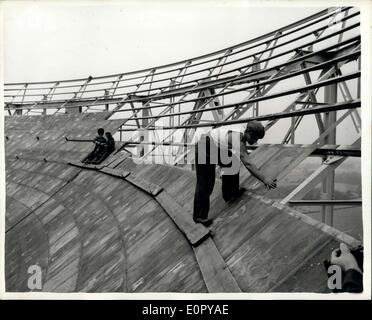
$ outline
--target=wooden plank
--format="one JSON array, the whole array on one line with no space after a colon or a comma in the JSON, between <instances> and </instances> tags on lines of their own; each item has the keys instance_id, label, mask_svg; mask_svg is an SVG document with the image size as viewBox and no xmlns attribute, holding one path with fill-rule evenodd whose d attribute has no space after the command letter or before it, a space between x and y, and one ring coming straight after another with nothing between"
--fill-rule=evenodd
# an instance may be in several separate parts
<instances>
[{"instance_id":1,"label":"wooden plank","mask_svg":"<svg viewBox=\"0 0 372 320\"><path fill-rule=\"evenodd\" d=\"M162 207L171 218L178 227L186 236L190 243L194 246L196 246L206 239L210 235L210 230L205 227L201 224L196 224L192 219L192 215L188 212L171 197L167 192L163 191L155 197L156 200Z\"/></svg>"},{"instance_id":2,"label":"wooden plank","mask_svg":"<svg viewBox=\"0 0 372 320\"><path fill-rule=\"evenodd\" d=\"M46 245L48 246L48 260L49 264L47 269L43 274L43 282L46 281L43 287L44 292L50 290L50 281L48 280L56 275L62 276L60 265L65 266L71 264L71 253L76 259L76 255L69 246L67 250L63 249L63 254L60 254L62 247L71 242L70 240L74 241L77 254L80 250L80 243L76 242L78 230L74 226L73 220L67 209L55 202L54 198L49 200L36 210L31 216L37 216L44 229L48 235L48 241L42 243L38 241L37 246ZM65 291L75 291L74 283L70 281L68 286L66 282L62 282L65 289ZM9 232L17 234L19 233L17 226L16 228ZM33 250L28 242L26 245L27 250ZM21 289L20 284L18 284L17 287L12 289L17 291ZM61 289L57 289L53 291L58 291ZM23 225L24 221L19 224ZM58 252L58 256L54 253ZM79 270L76 267L76 272Z\"/></svg>"},{"instance_id":3,"label":"wooden plank","mask_svg":"<svg viewBox=\"0 0 372 320\"><path fill-rule=\"evenodd\" d=\"M132 158L128 157L123 160L123 161L116 165L115 164L115 169L122 169L127 171L132 172L140 165L135 164Z\"/></svg>"},{"instance_id":4,"label":"wooden plank","mask_svg":"<svg viewBox=\"0 0 372 320\"><path fill-rule=\"evenodd\" d=\"M108 199L106 203L119 222L119 228L123 233L123 240L127 257L125 260L127 279L122 290L140 292L138 291L152 292L156 291L195 292L207 292L191 247L188 242L161 207L152 197L127 182L102 175L97 175L92 171L84 171L75 181L82 185L87 185L95 191L103 185L104 189L98 191L102 199ZM119 277L114 273L106 276L104 281L97 278L97 282L93 280L90 287L87 281L81 289L89 291L99 291L110 287L111 280ZM116 186L112 192L105 187L106 184ZM92 273L92 280L96 274Z\"/></svg>"},{"instance_id":5,"label":"wooden plank","mask_svg":"<svg viewBox=\"0 0 372 320\"><path fill-rule=\"evenodd\" d=\"M221 254L226 261L235 253L243 243L249 243L251 238L261 229L268 225L275 216L273 212L275 210L263 203L244 194L239 202L232 204L226 204L218 215L211 214L211 218L214 218L214 222L212 226L213 239ZM216 211L215 207L216 206L211 207L211 211Z\"/></svg>"},{"instance_id":6,"label":"wooden plank","mask_svg":"<svg viewBox=\"0 0 372 320\"><path fill-rule=\"evenodd\" d=\"M18 183L15 184L11 182L7 184L6 193L11 196L25 206L30 208L32 210L36 209L41 204L48 200L49 195L35 188L28 187L27 185L18 184Z\"/></svg>"},{"instance_id":7,"label":"wooden plank","mask_svg":"<svg viewBox=\"0 0 372 320\"><path fill-rule=\"evenodd\" d=\"M330 293L331 291L327 286L328 277L323 262L325 260L329 260L333 250L339 247L339 243L334 240L330 239L324 242L321 246L314 251L312 255L295 269L270 289L270 292L309 292Z\"/></svg>"},{"instance_id":8,"label":"wooden plank","mask_svg":"<svg viewBox=\"0 0 372 320\"><path fill-rule=\"evenodd\" d=\"M168 174L170 170L166 167L168 166L158 164L146 165L140 164L142 165L136 165L136 169L135 170L131 170L131 172L135 173L137 177L145 178L148 182L157 181L153 183L155 183L160 185L161 183L160 182L163 177Z\"/></svg>"},{"instance_id":9,"label":"wooden plank","mask_svg":"<svg viewBox=\"0 0 372 320\"><path fill-rule=\"evenodd\" d=\"M66 188L59 193L56 197L61 199L68 207L71 211L78 228L81 241L81 254L79 259L78 272L78 276L74 290L83 291L91 291L98 282L95 278L101 267L105 265L105 269L100 277L100 286L105 278L116 277L120 274L122 279L126 277L122 267L123 263L122 258L120 261L120 270L112 269L110 262L117 257L118 252L122 250L121 233L118 227L118 224L111 211L107 206L105 200L102 196L103 190L97 191L97 189L91 187L90 181L99 179L97 184L105 188L117 185L118 180L108 176L102 175L98 175L91 171L87 171L83 173ZM50 286L54 290L60 290L64 280L75 275L76 271L66 267L66 270L58 269ZM64 257L61 257L61 261L62 267L66 265ZM63 245L65 240L61 236L61 243L56 246ZM107 290L109 291L114 288L106 286ZM75 234L72 228L69 232ZM102 179L106 184L101 183ZM66 273L65 277L62 273Z\"/></svg>"},{"instance_id":10,"label":"wooden plank","mask_svg":"<svg viewBox=\"0 0 372 320\"><path fill-rule=\"evenodd\" d=\"M68 181L80 171L75 167L69 166L65 163L61 164L61 163L38 161L16 160L18 161L7 161L6 168L7 178L15 175L18 177L19 175L33 173L63 180Z\"/></svg>"},{"instance_id":11,"label":"wooden plank","mask_svg":"<svg viewBox=\"0 0 372 320\"><path fill-rule=\"evenodd\" d=\"M127 217L122 223L121 227L126 230L126 235L125 242L127 246L128 264L128 277L130 280L128 284L128 291L143 292L207 292L200 270L191 246L188 241L170 218L156 201L151 200L143 206L139 208L134 206L132 211L127 213Z\"/></svg>"},{"instance_id":12,"label":"wooden plank","mask_svg":"<svg viewBox=\"0 0 372 320\"><path fill-rule=\"evenodd\" d=\"M135 174L130 174L125 177L125 180L139 188L149 194L155 196L162 192L163 188L157 185L151 183L134 175Z\"/></svg>"},{"instance_id":13,"label":"wooden plank","mask_svg":"<svg viewBox=\"0 0 372 320\"><path fill-rule=\"evenodd\" d=\"M203 243L196 247L194 247L194 252L197 260L206 285L209 292L213 293L222 292L242 292L238 285L236 281L232 275L228 267L223 259L220 254L212 239L208 237Z\"/></svg>"},{"instance_id":14,"label":"wooden plank","mask_svg":"<svg viewBox=\"0 0 372 320\"><path fill-rule=\"evenodd\" d=\"M71 161L67 164L74 166L85 169L100 170L104 167L102 165L88 164L83 163L80 161Z\"/></svg>"},{"instance_id":15,"label":"wooden plank","mask_svg":"<svg viewBox=\"0 0 372 320\"><path fill-rule=\"evenodd\" d=\"M87 274L83 273L85 279L80 281L78 288L79 292L114 292L118 290L123 291L122 287L125 282L123 274L122 266L124 257L122 251L117 251L111 253L109 258L108 258L103 262L92 261L94 266L93 270L89 270ZM108 251L110 250L110 247L107 247Z\"/></svg>"},{"instance_id":16,"label":"wooden plank","mask_svg":"<svg viewBox=\"0 0 372 320\"><path fill-rule=\"evenodd\" d=\"M26 206L24 203L20 202L16 199L7 194L6 197L6 219L7 217L6 231L10 229L12 227L19 221L32 211L32 208Z\"/></svg>"},{"instance_id":17,"label":"wooden plank","mask_svg":"<svg viewBox=\"0 0 372 320\"><path fill-rule=\"evenodd\" d=\"M330 238L321 231L293 218L285 213L277 210L268 204L266 210L271 210L270 214L275 216L241 244L226 261L243 290L249 292L266 292L270 291L272 287L300 265L320 246ZM230 238L225 238L224 241L229 241Z\"/></svg>"},{"instance_id":18,"label":"wooden plank","mask_svg":"<svg viewBox=\"0 0 372 320\"><path fill-rule=\"evenodd\" d=\"M63 247L50 257L50 263L48 267L46 279L47 279L44 290L46 291L49 286L49 288L58 287L54 291L61 291L60 286L64 285L65 291L71 292L75 291L76 287L77 277L79 270L81 247L80 241L74 238ZM71 275L76 275L72 277L73 281L69 281L68 285L63 283L65 281L57 283L59 278L66 279L71 279Z\"/></svg>"},{"instance_id":19,"label":"wooden plank","mask_svg":"<svg viewBox=\"0 0 372 320\"><path fill-rule=\"evenodd\" d=\"M19 267L16 269L10 270L11 265L10 265L4 269L8 272L14 272L13 275L16 275L17 279L16 281L11 281L12 286L10 289L8 284L9 291L19 291L26 292L33 291L28 288L27 283L29 275L27 271L30 265L39 265L44 275L48 267L48 235L44 230L42 225L35 215L31 214L14 228L6 234L6 242L15 237L19 245L20 254L19 261ZM12 263L11 259L7 260L11 251L6 252L5 264ZM6 279L12 275L12 274L6 274ZM46 281L42 278L42 282Z\"/></svg>"},{"instance_id":20,"label":"wooden plank","mask_svg":"<svg viewBox=\"0 0 372 320\"><path fill-rule=\"evenodd\" d=\"M300 220L304 223L310 228L315 228L313 229L319 230L326 235L340 242L347 244L351 249L356 249L363 245L362 241L355 239L355 238L328 225L317 220L313 219L307 215L300 212L291 207L286 206L278 202L273 201L272 206L279 209L289 215L296 219ZM260 200L264 202L263 198ZM253 195L258 198L259 196Z\"/></svg>"},{"instance_id":21,"label":"wooden plank","mask_svg":"<svg viewBox=\"0 0 372 320\"><path fill-rule=\"evenodd\" d=\"M190 198L194 197L195 184L195 173L189 172L191 173L185 173L181 176L171 185L167 185L166 188L167 192L181 205L187 208L189 205L191 212L192 210L193 200Z\"/></svg>"},{"instance_id":22,"label":"wooden plank","mask_svg":"<svg viewBox=\"0 0 372 320\"><path fill-rule=\"evenodd\" d=\"M110 234L103 236L104 232L98 229L93 232L95 241L84 247L82 259L79 274L80 272L77 288L80 291L94 291L92 287L105 284L105 280L110 277L116 275L120 276L120 283L124 282L126 277L123 273L124 256L123 252L121 239L119 238L117 233L107 230Z\"/></svg>"},{"instance_id":23,"label":"wooden plank","mask_svg":"<svg viewBox=\"0 0 372 320\"><path fill-rule=\"evenodd\" d=\"M36 172L32 172L28 171L30 172L25 172L25 178L22 177L20 181L23 184L35 189L45 191L49 194L53 194L56 191L63 185L67 182L55 176L47 175L42 173ZM11 175L8 180L16 183L19 181L15 180L19 177L20 170Z\"/></svg>"},{"instance_id":24,"label":"wooden plank","mask_svg":"<svg viewBox=\"0 0 372 320\"><path fill-rule=\"evenodd\" d=\"M70 292L76 290L76 284L79 272L78 273L79 268L80 258L76 258L66 265L57 273L52 277L48 278L43 287L43 291L48 292Z\"/></svg>"},{"instance_id":25,"label":"wooden plank","mask_svg":"<svg viewBox=\"0 0 372 320\"><path fill-rule=\"evenodd\" d=\"M17 288L18 280L21 274L21 269L25 258L22 252L23 250L20 244L19 237L17 233L13 232L14 233L9 233L5 234L5 261L4 265L5 271L5 279L6 291L15 291Z\"/></svg>"},{"instance_id":26,"label":"wooden plank","mask_svg":"<svg viewBox=\"0 0 372 320\"><path fill-rule=\"evenodd\" d=\"M164 165L150 165L152 166L147 166L147 170L140 170L136 175L144 178L148 181L156 184L163 187L165 189L175 183L179 183L180 178L184 172L180 170L173 170L172 166Z\"/></svg>"},{"instance_id":27,"label":"wooden plank","mask_svg":"<svg viewBox=\"0 0 372 320\"><path fill-rule=\"evenodd\" d=\"M102 167L104 168L100 169L100 172L102 172L108 175L115 177L122 178L126 178L131 173L123 170L115 169L108 167Z\"/></svg>"},{"instance_id":28,"label":"wooden plank","mask_svg":"<svg viewBox=\"0 0 372 320\"><path fill-rule=\"evenodd\" d=\"M276 146L274 147L275 153L272 153L270 157L265 157L266 161L264 159L261 164L260 161L256 161L255 163L266 176L273 178L278 178L278 184L280 184L281 179L282 179L316 149L316 147L294 147L288 148ZM242 182L248 189L255 190L256 193L268 195L268 191L264 185L258 180L245 171L243 175ZM261 158L260 153L260 148L254 151L257 159Z\"/></svg>"},{"instance_id":29,"label":"wooden plank","mask_svg":"<svg viewBox=\"0 0 372 320\"><path fill-rule=\"evenodd\" d=\"M55 262L51 266L51 273L45 288L47 290L64 292L80 289L84 291L108 291L124 289L121 285L122 276L129 269L136 273L137 278L130 281L137 291L165 291L172 290L178 292L206 292L204 283L190 245L160 206L150 197L130 184L104 175L98 175L94 172L87 170L54 197L68 207L71 211L79 229L79 237L85 244L92 234L97 235L84 248L81 259L77 240L74 228L70 229L67 222L62 224L63 234L57 234L56 225L60 219L50 221L51 229L58 238L53 243L52 250L59 252L52 256ZM151 244L149 254L140 258L134 266L129 265L125 271L117 264L116 253L107 254L106 245L94 246L108 233L112 234L113 230L105 228L98 231L97 227L101 224L106 226L108 222L108 215L99 215L104 209L100 205L99 210L95 210L96 204L89 206L93 199L88 194L87 186L99 197L101 202L111 209L120 222L120 229L126 232L124 241L135 236L137 240L139 231L146 227L150 231L142 233L143 241L136 252L130 250L136 246L128 247L126 251L131 251L132 259L144 253L144 244ZM154 211L154 221L149 222L148 213L150 206ZM78 279L80 273L83 269L88 272L85 278ZM66 243L68 235L74 235L74 243ZM77 153L64 144L63 151ZM137 286L135 282L145 278L143 286ZM54 171L59 174L66 170L67 166ZM67 167L76 170L81 169L80 163L78 167ZM159 230L150 237L149 233L155 230ZM91 185L95 181L97 187L92 189ZM97 266L96 261L102 262L102 267ZM83 179L88 174L92 179ZM158 244L154 253L154 243ZM117 189L111 190L115 183ZM87 197L89 201L81 201ZM154 191L150 187L151 195ZM139 270L139 264L143 266ZM118 187L116 182L120 182ZM134 228L138 225L139 229Z\"/></svg>"},{"instance_id":30,"label":"wooden plank","mask_svg":"<svg viewBox=\"0 0 372 320\"><path fill-rule=\"evenodd\" d=\"M102 164L106 166L111 168L115 168L117 166L122 162L129 157L131 155L123 151L115 154L115 153L111 155L106 159L104 160Z\"/></svg>"}]
</instances>

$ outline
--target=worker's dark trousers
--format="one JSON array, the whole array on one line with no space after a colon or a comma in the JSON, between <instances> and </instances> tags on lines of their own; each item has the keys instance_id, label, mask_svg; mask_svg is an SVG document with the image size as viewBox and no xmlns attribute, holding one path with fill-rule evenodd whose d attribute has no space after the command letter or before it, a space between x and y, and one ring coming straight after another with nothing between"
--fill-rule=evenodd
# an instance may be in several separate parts
<instances>
[{"instance_id":1,"label":"worker's dark trousers","mask_svg":"<svg viewBox=\"0 0 372 320\"><path fill-rule=\"evenodd\" d=\"M102 146L96 146L93 151L89 154L88 155L88 156L83 159L83 162L93 162L97 159L95 158L100 158L104 152L105 148Z\"/></svg>"},{"instance_id":2,"label":"worker's dark trousers","mask_svg":"<svg viewBox=\"0 0 372 320\"><path fill-rule=\"evenodd\" d=\"M199 145L196 145L195 152L196 183L196 187L194 199L193 219L201 218L204 219L208 218L208 214L210 206L210 195L212 194L215 182L216 162L219 166L224 167L219 157L217 161L211 158L210 151L210 141L209 137L206 137L198 143L203 143L203 147L199 149ZM232 175L222 175L222 191L224 200L228 201L238 193L239 189L239 173ZM201 150L205 150L205 154L201 154ZM220 151L216 146L219 155L220 155Z\"/></svg>"}]
</instances>

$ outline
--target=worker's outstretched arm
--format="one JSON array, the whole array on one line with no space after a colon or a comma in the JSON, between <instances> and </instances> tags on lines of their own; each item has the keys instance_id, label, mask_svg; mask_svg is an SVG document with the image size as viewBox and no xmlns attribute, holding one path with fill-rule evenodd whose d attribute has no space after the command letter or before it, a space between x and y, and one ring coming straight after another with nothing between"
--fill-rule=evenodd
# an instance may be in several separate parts
<instances>
[{"instance_id":1,"label":"worker's outstretched arm","mask_svg":"<svg viewBox=\"0 0 372 320\"><path fill-rule=\"evenodd\" d=\"M247 152L245 144L242 140L240 146L240 158L242 162L249 172L255 177L259 180L264 183L267 188L268 189L277 187L276 183L277 179L272 179L265 176L260 170L252 161Z\"/></svg>"}]
</instances>

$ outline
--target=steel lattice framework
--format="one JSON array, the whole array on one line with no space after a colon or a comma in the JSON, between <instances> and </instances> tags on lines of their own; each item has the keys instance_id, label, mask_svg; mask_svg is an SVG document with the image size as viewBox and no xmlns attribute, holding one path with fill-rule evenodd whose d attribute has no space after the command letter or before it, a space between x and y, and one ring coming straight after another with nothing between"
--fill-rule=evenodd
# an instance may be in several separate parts
<instances>
[{"instance_id":1,"label":"steel lattice framework","mask_svg":"<svg viewBox=\"0 0 372 320\"><path fill-rule=\"evenodd\" d=\"M69 80L5 84L5 109L9 116L20 115L45 115L65 113L112 111L111 118L123 120L120 132L120 140L128 142L124 146L140 143L146 147L137 155L143 159L156 158L180 166L187 155L192 156L193 138L199 129L207 130L220 126L244 123L251 119L266 120L266 131L283 118L291 118L291 124L282 137L282 144L294 144L296 130L305 115L314 115L319 132L319 138L314 142L319 148L323 147L336 152L336 128L345 118L350 117L359 138L361 129L360 106L360 71L361 39L359 27L359 13L356 8L344 7L325 10L277 30L234 46L208 54L179 62L142 70L111 75ZM334 169L346 159L347 149L360 149L360 138L353 145L338 149L338 155L328 158L323 152L324 162L318 170L281 202L288 203L294 198L299 199L315 185L326 178L323 188L329 201L333 198L334 182ZM266 101L274 101L285 96L292 101L283 107L273 107L268 114L261 112L260 103ZM324 201L324 221L330 207ZM338 110L347 110L338 118ZM351 83L357 90L349 89ZM338 99L338 92L343 100ZM332 224L332 218L327 222Z\"/></svg>"}]
</instances>

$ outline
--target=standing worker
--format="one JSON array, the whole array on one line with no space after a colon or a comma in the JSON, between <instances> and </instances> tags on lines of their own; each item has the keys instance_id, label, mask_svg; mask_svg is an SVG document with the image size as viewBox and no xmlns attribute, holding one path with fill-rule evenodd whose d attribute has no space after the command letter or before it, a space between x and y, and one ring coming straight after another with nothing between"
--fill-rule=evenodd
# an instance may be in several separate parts
<instances>
[{"instance_id":1,"label":"standing worker","mask_svg":"<svg viewBox=\"0 0 372 320\"><path fill-rule=\"evenodd\" d=\"M209 134L202 136L195 147L196 187L194 201L193 218L196 223L201 223L208 227L213 221L208 218L210 203L209 199L214 187L216 164L220 165L222 176L222 189L223 197L226 202L231 202L241 196L246 188L239 188L239 182L240 160L250 173L264 184L268 189L272 188L276 188L276 179L272 179L265 176L251 160L246 148L246 143L252 145L256 143L258 139L262 139L265 134L264 128L260 122L256 121L249 121L246 126L243 132L219 128L211 130Z\"/></svg>"}]
</instances>

